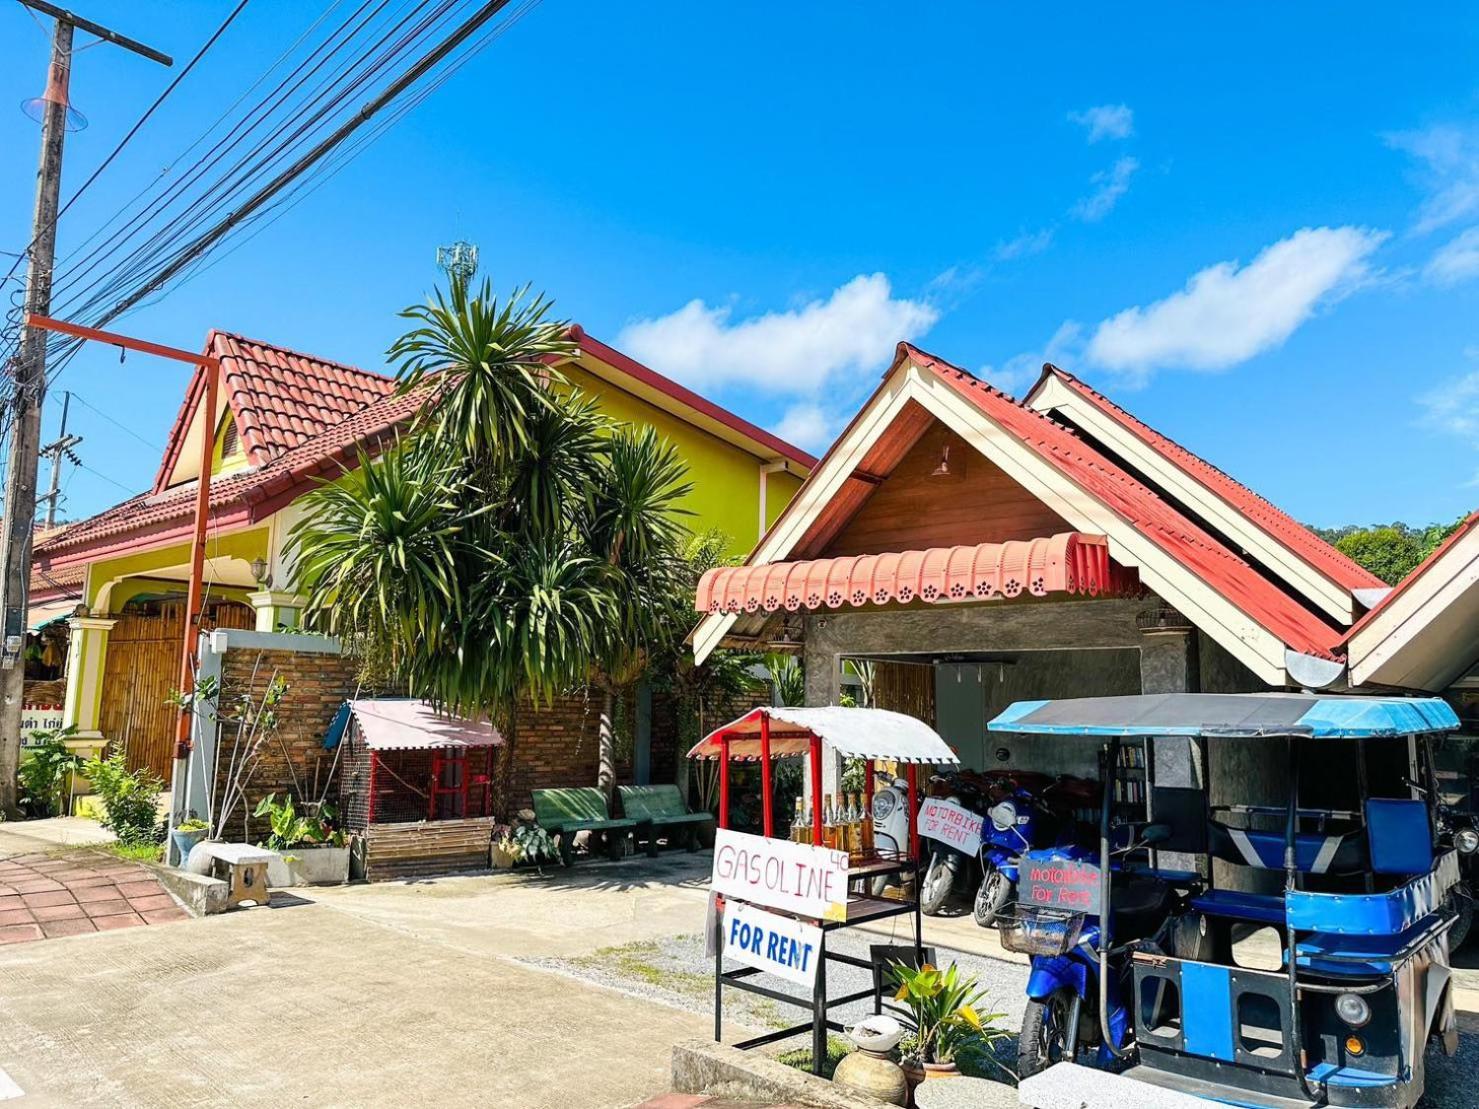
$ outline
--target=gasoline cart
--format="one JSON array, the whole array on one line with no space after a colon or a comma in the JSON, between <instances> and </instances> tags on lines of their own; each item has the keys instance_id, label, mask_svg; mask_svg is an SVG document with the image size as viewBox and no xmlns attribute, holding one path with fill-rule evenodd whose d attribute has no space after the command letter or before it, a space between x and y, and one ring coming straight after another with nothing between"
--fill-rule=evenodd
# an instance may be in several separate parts
<instances>
[{"instance_id":1,"label":"gasoline cart","mask_svg":"<svg viewBox=\"0 0 1479 1109\"><path fill-rule=\"evenodd\" d=\"M1146 1100L1141 1082L1221 1102L1260 1106L1414 1106L1424 1093L1424 1050L1435 1041L1451 1054L1457 1045L1447 938L1456 916L1457 857L1438 836L1431 742L1458 724L1443 700L1272 694L1214 695L1186 694L1019 702L989 724L994 731L1076 738L1099 745L1105 782L1097 849L1051 849L1028 853L1020 901L1001 929L1004 946L1033 956L1019 1057L1024 1104L1122 1105ZM1203 788L1157 785L1154 760L1160 743L1194 743L1210 762L1256 750L1266 765L1244 760L1218 787L1282 793L1282 805L1261 796L1214 805ZM1148 812L1124 812L1115 801L1127 745L1142 751Z\"/></svg>"},{"instance_id":2,"label":"gasoline cart","mask_svg":"<svg viewBox=\"0 0 1479 1109\"><path fill-rule=\"evenodd\" d=\"M814 1066L819 1074L825 1061L827 1030L844 1030L829 1014L835 1007L872 997L875 1013L881 1009L881 968L871 961L828 948L828 939L838 930L893 917L907 917L912 925L910 956L917 966L923 957L919 899L918 769L957 764L957 756L932 728L912 716L876 709L834 707L760 707L710 733L688 752L692 759L718 759L719 805L712 884L710 937L715 961L715 1040L722 1039L725 989L737 989L809 1011L809 1020L737 1043L746 1050L811 1031ZM871 811L876 762L898 763L906 780L910 835L905 849L895 851L871 838ZM845 822L826 820L829 808L823 785L823 759L828 753L866 763L859 836L849 840ZM758 761L761 779L761 835L739 833L730 826L730 764ZM811 821L781 820L775 812L773 763L782 758L807 759ZM842 964L871 972L874 984L870 989L829 997L827 965ZM804 996L753 981L762 972L810 989ZM892 897L874 893L880 878L898 878ZM726 959L743 965L725 970Z\"/></svg>"}]
</instances>

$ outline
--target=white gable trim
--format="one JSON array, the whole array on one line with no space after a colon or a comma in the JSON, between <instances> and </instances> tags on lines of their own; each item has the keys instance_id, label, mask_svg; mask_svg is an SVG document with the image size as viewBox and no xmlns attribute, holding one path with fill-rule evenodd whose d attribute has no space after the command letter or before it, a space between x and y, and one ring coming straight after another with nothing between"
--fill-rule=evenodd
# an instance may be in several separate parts
<instances>
[{"instance_id":1,"label":"white gable trim","mask_svg":"<svg viewBox=\"0 0 1479 1109\"><path fill-rule=\"evenodd\" d=\"M1109 447L1181 503L1186 504L1216 529L1336 621L1348 627L1356 617L1352 594L1221 497L1058 378L1050 373L1028 397L1026 403L1040 412L1065 411L1076 424Z\"/></svg>"},{"instance_id":2,"label":"white gable trim","mask_svg":"<svg viewBox=\"0 0 1479 1109\"><path fill-rule=\"evenodd\" d=\"M1085 490L931 372L909 363L897 369L799 494L786 516L755 550L750 563L773 562L789 558L813 521L833 498L879 436L913 399L1079 530L1107 535L1111 543L1111 555L1120 565L1138 567L1141 580L1270 685L1286 684L1285 643L1248 617L1141 532ZM735 623L735 615L710 614L702 620L694 636L695 658L700 663Z\"/></svg>"},{"instance_id":3,"label":"white gable trim","mask_svg":"<svg viewBox=\"0 0 1479 1109\"><path fill-rule=\"evenodd\" d=\"M1465 672L1479 652L1479 527L1472 527L1385 603L1349 638L1348 653L1352 682L1441 691Z\"/></svg>"}]
</instances>

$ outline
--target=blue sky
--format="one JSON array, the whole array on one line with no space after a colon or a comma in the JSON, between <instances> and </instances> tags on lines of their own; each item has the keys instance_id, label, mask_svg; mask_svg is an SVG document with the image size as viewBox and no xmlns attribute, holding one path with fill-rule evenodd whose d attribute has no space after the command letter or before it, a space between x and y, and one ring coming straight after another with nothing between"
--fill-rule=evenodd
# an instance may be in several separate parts
<instances>
[{"instance_id":1,"label":"blue sky","mask_svg":"<svg viewBox=\"0 0 1479 1109\"><path fill-rule=\"evenodd\" d=\"M1479 21L1467 5L1330 4L1231 8L987 5L602 3L548 0L335 178L220 263L124 323L131 332L194 349L213 325L374 368L399 328L395 312L431 288L435 245L462 237L480 245L484 272L504 287L528 281L555 296L560 313L747 416L818 450L858 407L903 336L1018 393L1047 355L1308 523L1449 520L1479 504ZM68 514L81 516L149 483L186 377L180 366L90 350L59 378L91 407L72 408L88 470L67 473ZM254 0L208 60L73 210L62 230L63 248L85 236L172 159L322 5ZM166 71L105 45L79 55L72 96L92 126L68 140L67 196L168 81ZM186 59L232 4L90 1L87 14ZM26 243L38 129L16 109L0 109L0 250ZM40 93L48 42L23 9L0 6L0 105Z\"/></svg>"}]
</instances>

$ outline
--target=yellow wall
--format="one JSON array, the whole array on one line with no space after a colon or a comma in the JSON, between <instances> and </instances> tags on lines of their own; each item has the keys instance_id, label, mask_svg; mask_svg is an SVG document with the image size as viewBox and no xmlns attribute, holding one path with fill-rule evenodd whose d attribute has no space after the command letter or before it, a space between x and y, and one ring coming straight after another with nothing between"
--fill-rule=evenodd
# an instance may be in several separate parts
<instances>
[{"instance_id":1,"label":"yellow wall","mask_svg":"<svg viewBox=\"0 0 1479 1109\"><path fill-rule=\"evenodd\" d=\"M102 590L109 582L135 575L148 575L164 568L189 564L193 545L187 541L166 547L89 563L86 586L86 601L90 609L96 610ZM206 550L207 559L234 557L246 562L269 558L268 543L269 531L265 526L209 537ZM118 588L111 592L107 603L108 610L116 613L123 602L112 594L128 599L119 590L129 585L121 581ZM145 583L148 589L159 588L156 584ZM133 593L146 590L134 588Z\"/></svg>"},{"instance_id":2,"label":"yellow wall","mask_svg":"<svg viewBox=\"0 0 1479 1109\"><path fill-rule=\"evenodd\" d=\"M684 518L684 526L696 533L717 527L730 538L732 555L746 555L758 540L760 466L763 460L572 364L561 368L570 383L596 399L601 410L611 418L633 424L648 424L675 445L687 465L694 490L682 503L693 515ZM772 523L801 485L799 477L781 472L768 475L767 515Z\"/></svg>"}]
</instances>

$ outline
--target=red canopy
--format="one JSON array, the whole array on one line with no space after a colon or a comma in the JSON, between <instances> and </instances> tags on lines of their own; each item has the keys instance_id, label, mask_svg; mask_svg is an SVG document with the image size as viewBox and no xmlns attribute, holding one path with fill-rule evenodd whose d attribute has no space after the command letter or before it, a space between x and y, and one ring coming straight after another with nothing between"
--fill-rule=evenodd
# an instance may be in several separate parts
<instances>
[{"instance_id":1,"label":"red canopy","mask_svg":"<svg viewBox=\"0 0 1479 1109\"><path fill-rule=\"evenodd\" d=\"M920 600L939 602L1017 596L1024 592L1040 597L1055 592L1096 595L1139 592L1138 575L1111 563L1105 536L1070 532L1044 538L879 554L717 568L704 573L697 587L696 610L727 613L828 608Z\"/></svg>"}]
</instances>

